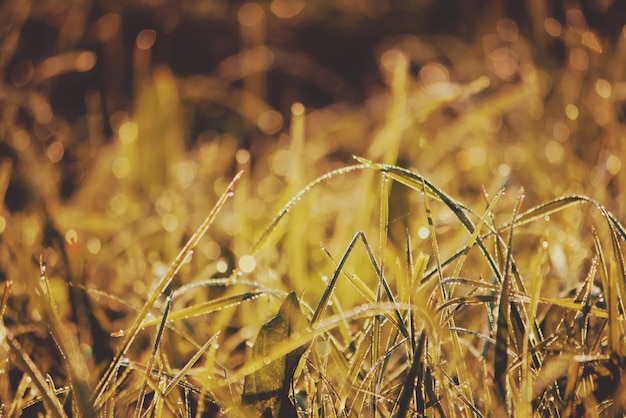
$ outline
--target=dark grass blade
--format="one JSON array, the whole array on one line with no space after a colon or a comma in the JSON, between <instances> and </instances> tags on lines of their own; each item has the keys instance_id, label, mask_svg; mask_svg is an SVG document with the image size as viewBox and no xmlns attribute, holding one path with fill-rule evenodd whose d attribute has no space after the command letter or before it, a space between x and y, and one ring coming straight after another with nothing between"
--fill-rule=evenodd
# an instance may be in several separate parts
<instances>
[{"instance_id":1,"label":"dark grass blade","mask_svg":"<svg viewBox=\"0 0 626 418\"><path fill-rule=\"evenodd\" d=\"M146 366L145 379L143 383L139 395L135 415L136 418L140 418L143 407L148 380L150 380L151 373L157 356L158 351L171 308L172 304L172 297L170 293L167 298L165 307L153 346L150 357Z\"/></svg>"},{"instance_id":2,"label":"dark grass blade","mask_svg":"<svg viewBox=\"0 0 626 418\"><path fill-rule=\"evenodd\" d=\"M512 248L513 236L514 228L513 227L515 219L520 207L523 196L523 191L520 192L513 214L511 225L509 232L505 270L501 285L501 290L499 300L494 363L494 387L495 393L502 405L508 410L508 393L507 389L508 367L508 353L510 332L509 327L511 323L511 307L510 292Z\"/></svg>"},{"instance_id":3,"label":"dark grass blade","mask_svg":"<svg viewBox=\"0 0 626 418\"><path fill-rule=\"evenodd\" d=\"M418 340L416 348L414 352L411 366L405 379L400 398L397 404L397 417L401 418L408 416L410 403L412 398L414 399L418 415L423 417L424 413L424 399L421 386L423 379L424 364L423 359L426 340L426 333L422 332Z\"/></svg>"},{"instance_id":4,"label":"dark grass blade","mask_svg":"<svg viewBox=\"0 0 626 418\"><path fill-rule=\"evenodd\" d=\"M192 357L179 371L170 381L163 391L164 395L166 395L175 387L179 384L189 371L200 358L216 341L220 334L218 331L213 337L209 338L206 342Z\"/></svg>"},{"instance_id":5,"label":"dark grass blade","mask_svg":"<svg viewBox=\"0 0 626 418\"><path fill-rule=\"evenodd\" d=\"M339 261L331 279L328 284L319 302L311 320L311 326L318 323L327 305L336 286L337 281L342 273L345 264L359 239L363 242L371 263L390 302L395 303L395 299L387 281L385 280L380 267L365 235L362 231L358 231L350 242L346 250ZM399 310L394 309L395 316L391 320L397 325L404 336L408 337L408 331Z\"/></svg>"}]
</instances>

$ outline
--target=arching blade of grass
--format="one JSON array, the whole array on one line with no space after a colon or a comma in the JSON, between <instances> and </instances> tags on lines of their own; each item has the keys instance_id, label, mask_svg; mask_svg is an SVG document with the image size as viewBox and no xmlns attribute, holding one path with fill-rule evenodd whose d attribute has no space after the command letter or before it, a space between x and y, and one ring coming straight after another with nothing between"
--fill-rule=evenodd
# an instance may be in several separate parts
<instances>
[{"instance_id":1,"label":"arching blade of grass","mask_svg":"<svg viewBox=\"0 0 626 418\"><path fill-rule=\"evenodd\" d=\"M583 203L588 203L598 208L606 218L610 226L612 226L623 240L626 240L626 229L612 213L608 211L598 202L586 196L580 195L572 195L558 198L548 202L534 207L522 213L515 221L515 226L521 226L553 214L575 205ZM500 228L506 228L510 225L506 224Z\"/></svg>"},{"instance_id":2,"label":"arching blade of grass","mask_svg":"<svg viewBox=\"0 0 626 418\"><path fill-rule=\"evenodd\" d=\"M391 178L404 185L414 190L431 195L445 204L455 215L472 236L476 228L474 224L467 214L470 214L476 218L481 219L473 211L464 205L458 202L443 191L435 186L424 177L409 170L399 167L376 163L355 156L354 158L368 167L386 174ZM501 274L492 256L487 249L481 237L477 236L476 241L498 281L501 281Z\"/></svg>"},{"instance_id":3,"label":"arching blade of grass","mask_svg":"<svg viewBox=\"0 0 626 418\"><path fill-rule=\"evenodd\" d=\"M251 253L252 255L256 254L269 238L274 230L275 230L278 224L297 202L301 200L311 189L323 182L333 177L366 168L366 165L354 165L331 171L319 177L310 183L289 200L265 229L251 249Z\"/></svg>"},{"instance_id":4,"label":"arching blade of grass","mask_svg":"<svg viewBox=\"0 0 626 418\"><path fill-rule=\"evenodd\" d=\"M93 398L96 404L101 402L101 397L105 390L106 386L110 384L123 357L130 347L136 336L144 319L156 301L178 272L187 258L199 242L202 237L207 231L228 199L232 196L235 185L242 174L240 171L232 180L200 227L195 232L180 252L163 277L156 285L152 293L141 309L125 337L112 361L97 386Z\"/></svg>"}]
</instances>

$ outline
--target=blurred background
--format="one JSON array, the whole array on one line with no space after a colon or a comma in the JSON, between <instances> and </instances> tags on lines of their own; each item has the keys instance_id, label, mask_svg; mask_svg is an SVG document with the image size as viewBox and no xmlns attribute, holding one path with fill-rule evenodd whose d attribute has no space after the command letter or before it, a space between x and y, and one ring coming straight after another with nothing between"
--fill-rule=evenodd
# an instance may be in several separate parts
<instances>
[{"instance_id":1,"label":"blurred background","mask_svg":"<svg viewBox=\"0 0 626 418\"><path fill-rule=\"evenodd\" d=\"M32 290L40 275L38 261L44 260L61 312L76 327L83 349L96 364L111 357L108 336L129 323L128 319L198 225L237 170L246 170L235 197L183 272L185 279L228 276L280 208L306 184L330 170L354 164L353 155L413 169L470 206L485 208L485 198L503 187L524 188L528 207L567 194L588 194L624 220L624 125L626 118L626 3L612 0L547 1L445 0L317 0L224 1L4 0L0 6L0 191L4 201L0 213L0 283L13 282L4 320L48 372L58 366ZM322 241L338 258L356 229L376 232L377 206L367 196L378 196L380 184L351 173L330 179L295 211L282 236L242 270L255 273L259 282L316 294L305 278L322 277L333 269L319 245ZM412 222L413 198L391 192L391 235L403 244L406 227L416 231L415 245L429 246L423 217ZM572 242L558 248L576 258L558 273L578 278L578 267L589 254ZM577 229L579 212L573 212L563 229ZM225 320L198 332L212 336ZM208 297L191 292L182 305ZM450 215L443 212L437 220L444 226Z\"/></svg>"}]
</instances>

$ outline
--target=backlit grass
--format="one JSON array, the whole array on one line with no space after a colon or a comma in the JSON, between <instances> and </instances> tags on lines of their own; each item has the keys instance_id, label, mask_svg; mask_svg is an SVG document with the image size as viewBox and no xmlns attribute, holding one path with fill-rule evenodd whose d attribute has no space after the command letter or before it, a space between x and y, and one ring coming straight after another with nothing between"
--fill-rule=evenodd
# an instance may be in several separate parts
<instances>
[{"instance_id":1,"label":"backlit grass","mask_svg":"<svg viewBox=\"0 0 626 418\"><path fill-rule=\"evenodd\" d=\"M530 1L521 17L493 1L473 12L457 4L464 17L438 15L436 2L407 7L384 2L272 2L161 5L148 2L115 7L103 1L84 7L7 1L0 6L3 85L1 91L0 236L0 415L5 416L378 416L618 416L624 412L624 299L625 289L623 175L624 30L610 19L619 9L582 10L571 4L551 7ZM354 66L341 61L352 50ZM413 16L415 28L399 16Z\"/></svg>"}]
</instances>

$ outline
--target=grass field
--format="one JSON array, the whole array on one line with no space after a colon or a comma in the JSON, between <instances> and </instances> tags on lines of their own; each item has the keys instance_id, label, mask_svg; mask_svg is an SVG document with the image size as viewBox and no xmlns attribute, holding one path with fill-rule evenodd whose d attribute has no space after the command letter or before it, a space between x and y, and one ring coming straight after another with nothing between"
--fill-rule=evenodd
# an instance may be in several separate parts
<instances>
[{"instance_id":1,"label":"grass field","mask_svg":"<svg viewBox=\"0 0 626 418\"><path fill-rule=\"evenodd\" d=\"M428 1L365 0L182 1L79 2L6 0L0 6L0 197L0 416L180 416L347 417L566 416L615 417L626 413L625 262L624 136L626 115L626 5L608 0L570 2Z\"/></svg>"}]
</instances>

